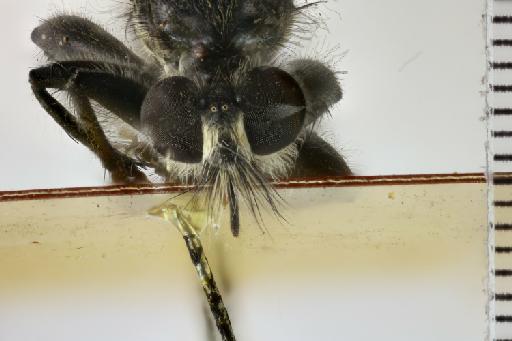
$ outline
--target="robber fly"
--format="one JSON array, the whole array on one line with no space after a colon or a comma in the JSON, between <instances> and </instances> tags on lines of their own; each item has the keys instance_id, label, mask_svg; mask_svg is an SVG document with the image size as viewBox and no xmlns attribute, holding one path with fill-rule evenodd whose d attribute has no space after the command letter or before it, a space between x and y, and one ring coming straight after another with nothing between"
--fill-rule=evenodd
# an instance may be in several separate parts
<instances>
[{"instance_id":1,"label":"robber fly","mask_svg":"<svg viewBox=\"0 0 512 341\"><path fill-rule=\"evenodd\" d=\"M296 32L299 19L313 4L298 6L291 0L131 0L127 5L126 20L127 30L142 47L138 55L95 23L80 16L58 15L43 21L32 33L32 40L47 56L50 63L30 71L29 78L34 93L41 105L71 138L86 146L97 155L115 182L148 182L148 168L169 181L193 184L198 191L206 193L206 200L212 208L225 202L230 205L232 234L239 235L239 202L244 202L256 217L261 207L269 207L277 213L276 194L271 185L274 180L296 177L347 175L350 171L342 156L332 147L313 132L314 123L342 98L342 92L335 73L320 61L312 59L299 59L276 62L279 52ZM47 90L62 90L68 94L74 113Z\"/></svg>"}]
</instances>

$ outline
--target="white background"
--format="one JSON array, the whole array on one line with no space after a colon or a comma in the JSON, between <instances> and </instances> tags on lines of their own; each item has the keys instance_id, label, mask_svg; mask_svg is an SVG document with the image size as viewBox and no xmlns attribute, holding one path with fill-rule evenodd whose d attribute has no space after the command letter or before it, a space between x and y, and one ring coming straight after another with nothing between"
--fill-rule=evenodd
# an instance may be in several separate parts
<instances>
[{"instance_id":1,"label":"white background","mask_svg":"<svg viewBox=\"0 0 512 341\"><path fill-rule=\"evenodd\" d=\"M363 175L423 173L479 172L484 170L485 157L484 150L485 126L482 120L484 114L483 79L485 71L484 40L482 18L484 0L408 0L337 0L321 6L328 30L318 30L316 38L300 54L313 55L323 59L334 46L338 56L346 55L337 62L338 69L348 72L341 75L345 96L332 115L323 125L326 138L340 147L357 173ZM108 30L122 30L122 21L114 18L117 0L49 0L25 1L3 0L0 15L0 40L3 45L0 61L2 69L0 80L0 146L0 190L97 185L109 183L98 160L88 150L72 141L39 106L31 93L27 79L28 70L44 61L30 40L30 32L42 18L63 10L81 13L107 26Z\"/></svg>"}]
</instances>

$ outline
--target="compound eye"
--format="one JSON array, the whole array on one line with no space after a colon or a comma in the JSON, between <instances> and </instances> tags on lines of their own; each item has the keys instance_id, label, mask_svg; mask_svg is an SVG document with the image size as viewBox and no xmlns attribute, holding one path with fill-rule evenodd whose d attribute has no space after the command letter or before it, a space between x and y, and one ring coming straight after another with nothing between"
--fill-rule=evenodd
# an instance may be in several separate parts
<instances>
[{"instance_id":1,"label":"compound eye","mask_svg":"<svg viewBox=\"0 0 512 341\"><path fill-rule=\"evenodd\" d=\"M253 69L249 72L240 90L240 94L243 100L240 106L244 114L244 123L248 139L252 150L255 154L264 155L272 154L286 147L295 141L303 128L305 116L305 100L304 95L300 87L293 77L281 69L273 67L261 67Z\"/></svg>"},{"instance_id":2,"label":"compound eye","mask_svg":"<svg viewBox=\"0 0 512 341\"><path fill-rule=\"evenodd\" d=\"M141 108L141 128L151 139L156 150L161 154L167 156L176 161L187 163L197 163L202 161L202 132L200 111L197 107L198 99L198 89L192 81L184 77L171 77L162 80L151 88L147 94Z\"/></svg>"},{"instance_id":3,"label":"compound eye","mask_svg":"<svg viewBox=\"0 0 512 341\"><path fill-rule=\"evenodd\" d=\"M222 105L222 111L227 112L229 110L229 106L227 104L223 104L225 105Z\"/></svg>"},{"instance_id":4,"label":"compound eye","mask_svg":"<svg viewBox=\"0 0 512 341\"><path fill-rule=\"evenodd\" d=\"M217 106L213 105L210 107L210 111L213 113L219 112L218 111L218 110Z\"/></svg>"}]
</instances>

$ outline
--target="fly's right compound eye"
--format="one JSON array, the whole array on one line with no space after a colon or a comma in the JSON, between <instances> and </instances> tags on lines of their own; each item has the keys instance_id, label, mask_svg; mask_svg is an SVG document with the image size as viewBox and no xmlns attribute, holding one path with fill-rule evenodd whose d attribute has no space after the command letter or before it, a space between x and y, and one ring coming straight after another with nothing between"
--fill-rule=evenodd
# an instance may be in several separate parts
<instances>
[{"instance_id":1,"label":"fly's right compound eye","mask_svg":"<svg viewBox=\"0 0 512 341\"><path fill-rule=\"evenodd\" d=\"M273 67L260 67L252 70L247 74L247 78L239 91L242 99L240 106L244 114L244 121L246 133L253 152L260 155L266 155L274 153L288 146L296 140L303 128L305 119L305 100L304 95L300 87L293 77L281 69Z\"/></svg>"},{"instance_id":2,"label":"fly's right compound eye","mask_svg":"<svg viewBox=\"0 0 512 341\"><path fill-rule=\"evenodd\" d=\"M141 109L141 124L143 131L150 136L157 151L164 155L169 155L172 160L187 163L197 163L202 161L202 137L201 120L197 104L198 89L192 81L184 77L170 77L159 82L148 91Z\"/></svg>"}]
</instances>

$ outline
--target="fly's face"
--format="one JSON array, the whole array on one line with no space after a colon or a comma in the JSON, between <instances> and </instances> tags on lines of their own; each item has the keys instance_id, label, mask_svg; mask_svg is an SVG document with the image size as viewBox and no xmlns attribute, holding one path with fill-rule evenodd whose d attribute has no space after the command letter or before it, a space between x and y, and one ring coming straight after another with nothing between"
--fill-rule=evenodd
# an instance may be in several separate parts
<instances>
[{"instance_id":1,"label":"fly's face","mask_svg":"<svg viewBox=\"0 0 512 341\"><path fill-rule=\"evenodd\" d=\"M200 77L207 80L217 72L227 73L248 62L259 64L268 62L273 56L275 52L286 40L295 15L297 11L292 0L273 1L267 0L200 0L196 1L182 0L135 0L132 5L131 22L135 30L155 57L165 66L169 74Z\"/></svg>"},{"instance_id":2,"label":"fly's face","mask_svg":"<svg viewBox=\"0 0 512 341\"><path fill-rule=\"evenodd\" d=\"M164 79L155 85L148 93L142 106L141 117L143 130L150 137L154 149L161 155L166 157L170 163L177 162L192 165L197 165L203 163L210 163L220 167L226 163L235 162L234 158L227 155L235 153L242 149L250 150L247 141L243 121L243 115L233 87L223 82L217 82L212 86L201 89L189 78L179 76Z\"/></svg>"},{"instance_id":3,"label":"fly's face","mask_svg":"<svg viewBox=\"0 0 512 341\"><path fill-rule=\"evenodd\" d=\"M230 202L233 234L238 234L238 199L245 203L256 217L258 208L269 205L276 213L275 196L271 180L293 177L339 175L350 174L350 170L341 156L315 133L305 134L304 130L328 111L330 107L341 99L342 92L334 72L321 62L306 58L283 62L282 68L272 67L276 51L294 34L302 34L302 30L289 31L296 23L307 24L308 15L301 12L315 3L296 7L291 0L130 0L128 22L150 53L141 58L99 26L87 19L76 16L58 15L43 22L32 34L32 39L53 62L30 71L29 77L35 96L52 117L73 138L85 145L98 156L115 181L149 181L143 167L172 181L185 182L206 193L205 202L209 205ZM50 88L69 92L76 116L71 113L48 92Z\"/></svg>"},{"instance_id":4,"label":"fly's face","mask_svg":"<svg viewBox=\"0 0 512 341\"><path fill-rule=\"evenodd\" d=\"M305 116L305 99L301 89L295 80L286 72L274 67L260 67L247 72L237 85L224 80L213 81L208 87L201 88L189 78L179 76L171 77L162 80L150 89L143 103L141 113L141 124L145 133L150 137L154 148L159 154L168 156L170 160L190 164L211 162L213 155L221 155L224 161L229 161L228 152L245 157L247 162L251 162L260 157L271 156L292 145L297 139L303 129ZM215 160L215 164L224 164Z\"/></svg>"},{"instance_id":5,"label":"fly's face","mask_svg":"<svg viewBox=\"0 0 512 341\"><path fill-rule=\"evenodd\" d=\"M304 128L305 108L304 96L297 82L286 72L274 67L254 68L246 73L238 84L232 84L223 80L213 81L208 87L200 88L189 78L179 76L163 79L149 90L142 106L141 126L169 173L179 168L191 171L199 190L206 190L209 204L234 201L233 196L242 197L252 210L267 204L275 208L269 180L286 174L293 166L297 152L297 141Z\"/></svg>"},{"instance_id":6,"label":"fly's face","mask_svg":"<svg viewBox=\"0 0 512 341\"><path fill-rule=\"evenodd\" d=\"M232 87L226 84L216 84L214 88L208 88L201 96L199 103L199 109L201 113L203 144L203 163L208 163L212 166L223 168L233 165L238 162L240 158L250 159L250 146L248 142L244 126L242 109L240 106L241 98L237 95Z\"/></svg>"}]
</instances>

